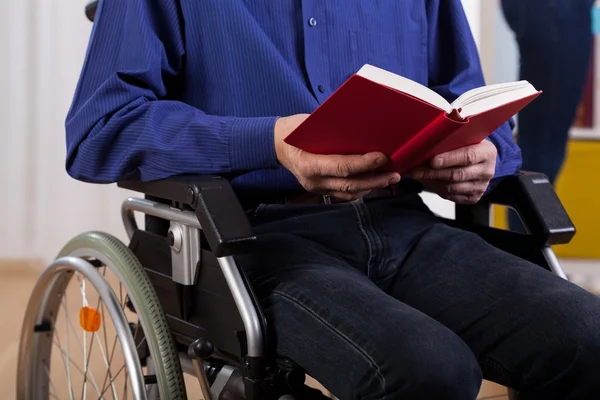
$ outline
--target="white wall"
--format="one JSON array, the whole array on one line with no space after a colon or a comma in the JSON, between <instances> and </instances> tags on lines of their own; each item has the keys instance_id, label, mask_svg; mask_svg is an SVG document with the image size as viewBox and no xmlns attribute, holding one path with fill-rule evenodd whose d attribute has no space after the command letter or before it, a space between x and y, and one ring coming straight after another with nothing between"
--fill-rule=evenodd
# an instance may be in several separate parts
<instances>
[{"instance_id":1,"label":"white wall","mask_svg":"<svg viewBox=\"0 0 600 400\"><path fill-rule=\"evenodd\" d=\"M0 191L0 258L52 258L71 237L85 230L102 229L123 236L118 206L126 193L113 186L98 186L79 183L67 176L64 169L65 152L64 121L78 77L91 27L83 12L85 0L0 0L0 53L2 57L0 64Z\"/></svg>"},{"instance_id":2,"label":"white wall","mask_svg":"<svg viewBox=\"0 0 600 400\"><path fill-rule=\"evenodd\" d=\"M463 6L471 27L473 34L478 45L480 41L481 35L481 20L482 4L482 0L462 0Z\"/></svg>"}]
</instances>

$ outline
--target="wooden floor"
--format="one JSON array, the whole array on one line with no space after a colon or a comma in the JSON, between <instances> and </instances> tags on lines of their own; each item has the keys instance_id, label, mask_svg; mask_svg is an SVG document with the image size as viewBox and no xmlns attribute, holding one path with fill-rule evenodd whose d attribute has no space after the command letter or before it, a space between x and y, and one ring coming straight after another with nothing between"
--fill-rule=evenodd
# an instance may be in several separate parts
<instances>
[{"instance_id":1,"label":"wooden floor","mask_svg":"<svg viewBox=\"0 0 600 400\"><path fill-rule=\"evenodd\" d=\"M20 329L22 320L28 300L30 294L37 278L38 272L33 268L29 268L25 265L15 264L5 269L6 265L0 265L0 311L0 322L3 326L0 330L0 387L1 399L15 399L15 391L16 369ZM506 389L486 382L480 395L480 399L506 399ZM199 384L191 376L185 376L190 399L200 399ZM314 380L312 384L318 387ZM61 383L55 382L56 387ZM106 397L112 399L112 396Z\"/></svg>"}]
</instances>

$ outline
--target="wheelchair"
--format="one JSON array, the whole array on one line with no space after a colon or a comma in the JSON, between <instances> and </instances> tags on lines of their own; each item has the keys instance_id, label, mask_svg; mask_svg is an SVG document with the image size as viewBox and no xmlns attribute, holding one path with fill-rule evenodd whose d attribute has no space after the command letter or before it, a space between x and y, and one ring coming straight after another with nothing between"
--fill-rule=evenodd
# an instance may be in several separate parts
<instances>
[{"instance_id":1,"label":"wheelchair","mask_svg":"<svg viewBox=\"0 0 600 400\"><path fill-rule=\"evenodd\" d=\"M56 317L64 308L65 287L75 275L95 288L116 331L134 399L186 399L186 393L182 372L197 376L204 399L245 399L249 400L294 399L291 395L304 387L306 375L300 367L274 353L263 313L243 270L237 267L234 256L251 251L256 239L244 211L227 179L216 176L180 176L152 182L127 181L118 183L120 187L138 192L144 196L127 198L122 205L121 215L130 241L127 245L106 233L90 232L79 235L66 244L56 259L42 274L33 290L23 323L19 353L17 399L59 398L52 393L56 390L49 378L50 359L53 352L64 359L64 343L75 335L76 328L67 329L64 339L56 338ZM456 219L442 219L446 223L475 232L492 244L537 264L567 279L550 246L569 242L575 234L575 228L545 175L523 172L518 175L506 178L475 206L456 205ZM493 203L508 206L519 212L528 232L522 234L490 227L490 208ZM105 278L107 269L117 277L121 293L117 295ZM146 230L138 229L134 212L146 215ZM106 377L102 389L95 387L99 399L108 388ZM128 321L126 311L138 318L136 323ZM97 331L91 327L91 344ZM106 362L109 345L102 354Z\"/></svg>"},{"instance_id":2,"label":"wheelchair","mask_svg":"<svg viewBox=\"0 0 600 400\"><path fill-rule=\"evenodd\" d=\"M181 400L187 398L184 374L196 377L204 400L294 400L307 390L305 372L291 360L279 356L274 351L267 320L244 272L235 262L236 255L251 253L256 239L243 207L227 179L219 176L177 176L152 182L128 181L116 183L119 187L139 193L140 197L129 197L122 203L121 214L129 242L125 244L112 235L101 232L86 232L70 240L40 276L32 292L22 325L17 370L17 399L78 398L117 398ZM528 260L566 279L551 246L568 243L575 234L575 228L548 179L538 173L523 172L502 181L475 206L456 205L456 219L440 218L444 223L477 233L492 245ZM525 234L490 227L490 216L492 204L504 205L518 212L526 228ZM93 345L99 349L101 373L96 376L89 366ZM82 294L82 302L70 309L67 299L73 295L67 288L72 281L76 295ZM66 385L59 386L49 375L56 369L65 370ZM79 361L69 357L72 346L81 351L83 357ZM141 213L145 219L145 230L138 227L134 213ZM110 323L115 337L110 345L105 327ZM97 291L97 302L87 299L88 289ZM83 376L82 388L73 388L72 381ZM93 21L94 6L94 1L85 10ZM119 359L120 370L112 368L115 357ZM58 322L60 315L66 317L64 326ZM80 326L69 320L74 313ZM57 395L60 389L67 389L64 397Z\"/></svg>"}]
</instances>

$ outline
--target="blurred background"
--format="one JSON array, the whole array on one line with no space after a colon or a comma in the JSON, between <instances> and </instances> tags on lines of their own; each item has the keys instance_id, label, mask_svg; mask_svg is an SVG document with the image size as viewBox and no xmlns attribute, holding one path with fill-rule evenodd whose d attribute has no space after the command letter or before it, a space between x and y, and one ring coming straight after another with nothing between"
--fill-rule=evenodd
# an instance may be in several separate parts
<instances>
[{"instance_id":1,"label":"blurred background","mask_svg":"<svg viewBox=\"0 0 600 400\"><path fill-rule=\"evenodd\" d=\"M64 121L80 71L92 25L85 17L84 10L87 0L0 0L0 297L0 320L14 322L14 330L0 331L0 343L8 343L8 348L0 351L0 372L12 383L20 323L19 314L24 308L35 278L39 272L71 237L88 230L103 230L126 240L120 216L120 204L129 193L112 185L94 185L77 182L67 175L64 168L65 152ZM600 247L597 243L600 215L597 211L600 185L597 173L600 169L600 82L594 78L599 67L594 55L585 93L571 132L566 162L557 184L558 193L575 223L578 233L572 243L555 249L571 279L591 290L600 290ZM506 24L498 0L462 0L479 47L487 82L493 83L517 80L519 59L514 36ZM428 195L427 200L439 214L453 216L452 204ZM505 209L494 209L494 221L497 226L505 226Z\"/></svg>"}]
</instances>

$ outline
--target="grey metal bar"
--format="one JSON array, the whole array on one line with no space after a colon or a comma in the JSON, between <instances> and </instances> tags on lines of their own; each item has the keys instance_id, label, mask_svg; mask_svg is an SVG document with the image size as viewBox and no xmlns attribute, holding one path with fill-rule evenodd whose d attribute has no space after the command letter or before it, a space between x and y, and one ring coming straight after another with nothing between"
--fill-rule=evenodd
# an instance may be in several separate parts
<instances>
[{"instance_id":1,"label":"grey metal bar","mask_svg":"<svg viewBox=\"0 0 600 400\"><path fill-rule=\"evenodd\" d=\"M122 204L121 211L122 219L129 239L131 239L137 227L134 215L135 211L171 221L180 223L194 228L201 229L201 226L195 214L191 211L185 211L174 208L168 205L146 199L129 197Z\"/></svg>"},{"instance_id":2,"label":"grey metal bar","mask_svg":"<svg viewBox=\"0 0 600 400\"><path fill-rule=\"evenodd\" d=\"M542 252L552 271L553 272L560 277L568 281L568 279L559 262L552 248L549 246L543 249Z\"/></svg>"},{"instance_id":3,"label":"grey metal bar","mask_svg":"<svg viewBox=\"0 0 600 400\"><path fill-rule=\"evenodd\" d=\"M233 257L222 257L217 259L241 316L246 333L248 345L248 355L252 357L259 357L263 356L264 346L261 324L256 310Z\"/></svg>"}]
</instances>

